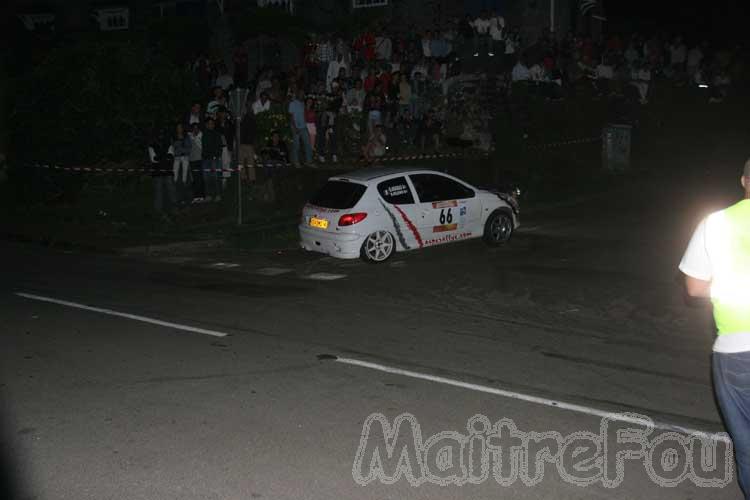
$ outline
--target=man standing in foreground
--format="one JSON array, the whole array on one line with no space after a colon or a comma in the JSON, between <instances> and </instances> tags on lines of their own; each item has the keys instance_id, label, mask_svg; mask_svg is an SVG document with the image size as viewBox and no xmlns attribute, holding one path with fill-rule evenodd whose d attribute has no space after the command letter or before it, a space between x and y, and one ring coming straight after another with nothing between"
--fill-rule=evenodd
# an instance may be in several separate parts
<instances>
[{"instance_id":1,"label":"man standing in foreground","mask_svg":"<svg viewBox=\"0 0 750 500\"><path fill-rule=\"evenodd\" d=\"M750 499L750 159L745 163L741 181L745 194L743 200L728 208L711 214L699 224L678 267L686 276L687 293L693 297L705 297L711 299L718 335L713 347L712 364L715 393L727 428L734 444L738 479L746 499Z\"/></svg>"}]
</instances>

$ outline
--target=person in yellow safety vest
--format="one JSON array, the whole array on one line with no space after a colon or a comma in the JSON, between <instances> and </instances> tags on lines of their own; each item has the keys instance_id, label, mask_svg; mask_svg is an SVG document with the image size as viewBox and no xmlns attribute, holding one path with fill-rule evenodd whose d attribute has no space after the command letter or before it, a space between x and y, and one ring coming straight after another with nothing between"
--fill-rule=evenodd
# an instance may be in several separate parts
<instances>
[{"instance_id":1,"label":"person in yellow safety vest","mask_svg":"<svg viewBox=\"0 0 750 500\"><path fill-rule=\"evenodd\" d=\"M718 334L713 346L712 367L715 393L726 426L734 445L738 479L746 499L750 500L750 159L745 163L741 183L745 193L743 200L728 208L711 214L702 221L695 231L678 268L686 275L686 287L689 296L711 298Z\"/></svg>"}]
</instances>

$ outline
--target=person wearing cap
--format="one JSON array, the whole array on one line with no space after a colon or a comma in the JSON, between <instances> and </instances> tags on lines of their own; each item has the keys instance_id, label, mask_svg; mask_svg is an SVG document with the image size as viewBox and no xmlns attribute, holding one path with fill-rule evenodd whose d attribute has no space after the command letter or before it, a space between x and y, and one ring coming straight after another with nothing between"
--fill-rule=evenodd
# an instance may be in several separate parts
<instances>
[{"instance_id":1,"label":"person wearing cap","mask_svg":"<svg viewBox=\"0 0 750 500\"><path fill-rule=\"evenodd\" d=\"M698 226L678 267L685 275L687 293L692 297L709 298L713 306L713 313L718 335L713 345L712 368L715 394L726 426L734 446L738 480L746 499L750 498L750 159L745 164L740 182L744 190L743 200L723 210L710 214Z\"/></svg>"}]
</instances>

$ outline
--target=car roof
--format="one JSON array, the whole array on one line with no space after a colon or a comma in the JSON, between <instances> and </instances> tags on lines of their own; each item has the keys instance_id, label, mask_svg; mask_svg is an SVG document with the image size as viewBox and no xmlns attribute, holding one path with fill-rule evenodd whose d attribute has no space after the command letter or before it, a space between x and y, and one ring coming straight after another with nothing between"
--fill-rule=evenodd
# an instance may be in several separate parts
<instances>
[{"instance_id":1,"label":"car roof","mask_svg":"<svg viewBox=\"0 0 750 500\"><path fill-rule=\"evenodd\" d=\"M402 175L416 173L442 173L434 169L414 167L377 167L375 168L364 168L331 177L332 180L368 181L394 175Z\"/></svg>"}]
</instances>

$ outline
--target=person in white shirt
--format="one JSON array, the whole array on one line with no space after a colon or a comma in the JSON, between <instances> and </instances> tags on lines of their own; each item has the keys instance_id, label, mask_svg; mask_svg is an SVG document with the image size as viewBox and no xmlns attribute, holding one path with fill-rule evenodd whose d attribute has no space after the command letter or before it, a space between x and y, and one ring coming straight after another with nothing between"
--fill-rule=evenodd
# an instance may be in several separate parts
<instances>
[{"instance_id":1,"label":"person in white shirt","mask_svg":"<svg viewBox=\"0 0 750 500\"><path fill-rule=\"evenodd\" d=\"M392 43L391 39L386 36L379 36L375 38L375 44L376 58L379 60L384 60L386 61L391 59L392 51Z\"/></svg>"},{"instance_id":2,"label":"person in white shirt","mask_svg":"<svg viewBox=\"0 0 750 500\"><path fill-rule=\"evenodd\" d=\"M611 93L612 83L614 76L614 69L607 59L603 58L599 65L596 68L595 72L596 76L595 83L595 87L600 95Z\"/></svg>"},{"instance_id":3,"label":"person in white shirt","mask_svg":"<svg viewBox=\"0 0 750 500\"><path fill-rule=\"evenodd\" d=\"M479 17L475 19L472 23L474 30L474 41L475 51L474 56L478 58L480 50L480 45L484 44L487 49L488 54L492 52L492 39L489 32L491 23L486 11L482 11Z\"/></svg>"},{"instance_id":4,"label":"person in white shirt","mask_svg":"<svg viewBox=\"0 0 750 500\"><path fill-rule=\"evenodd\" d=\"M345 102L346 108L349 113L360 112L363 110L366 93L363 88L363 84L362 79L356 79L355 82L354 87L347 92L345 98Z\"/></svg>"},{"instance_id":5,"label":"person in white shirt","mask_svg":"<svg viewBox=\"0 0 750 500\"><path fill-rule=\"evenodd\" d=\"M637 89L639 94L641 104L648 104L648 94L651 78L651 73L647 64L643 63L636 67L631 74L631 85Z\"/></svg>"},{"instance_id":6,"label":"person in white shirt","mask_svg":"<svg viewBox=\"0 0 750 500\"><path fill-rule=\"evenodd\" d=\"M746 499L750 498L750 440L747 435L750 424L750 395L747 376L750 371L750 324L748 320L750 290L747 241L750 218L750 159L744 165L740 182L744 192L742 200L725 209L712 213L702 220L694 232L679 266L679 270L685 275L685 290L690 297L709 299L712 304L712 312L717 335L712 346L711 365L714 394L733 445L737 479Z\"/></svg>"},{"instance_id":7,"label":"person in white shirt","mask_svg":"<svg viewBox=\"0 0 750 500\"><path fill-rule=\"evenodd\" d=\"M256 115L270 110L270 105L271 103L267 92L261 92L259 99L253 102L252 107L253 114Z\"/></svg>"},{"instance_id":8,"label":"person in white shirt","mask_svg":"<svg viewBox=\"0 0 750 500\"><path fill-rule=\"evenodd\" d=\"M400 54L396 53L397 54L393 54L393 57L391 61L390 66L391 73L400 72L401 70L401 58Z\"/></svg>"},{"instance_id":9,"label":"person in white shirt","mask_svg":"<svg viewBox=\"0 0 750 500\"><path fill-rule=\"evenodd\" d=\"M347 65L342 54L337 54L336 59L329 62L326 78L326 91L330 93L331 91L331 84L335 78L338 78L341 69L348 69Z\"/></svg>"},{"instance_id":10,"label":"person in white shirt","mask_svg":"<svg viewBox=\"0 0 750 500\"><path fill-rule=\"evenodd\" d=\"M534 63L529 70L530 81L531 80L538 83L542 82L546 80L546 73L542 65L538 62Z\"/></svg>"},{"instance_id":11,"label":"person in white shirt","mask_svg":"<svg viewBox=\"0 0 750 500\"><path fill-rule=\"evenodd\" d=\"M222 63L219 68L219 75L216 79L215 86L221 87L225 92L229 90L234 84L234 79L229 73L226 65Z\"/></svg>"},{"instance_id":12,"label":"person in white shirt","mask_svg":"<svg viewBox=\"0 0 750 500\"><path fill-rule=\"evenodd\" d=\"M528 82L531 78L530 70L522 59L519 59L512 71L512 82Z\"/></svg>"},{"instance_id":13,"label":"person in white shirt","mask_svg":"<svg viewBox=\"0 0 750 500\"><path fill-rule=\"evenodd\" d=\"M272 83L272 75L270 71L265 71L260 75L256 89L256 98L259 98L262 92L272 88L273 84Z\"/></svg>"},{"instance_id":14,"label":"person in white shirt","mask_svg":"<svg viewBox=\"0 0 750 500\"><path fill-rule=\"evenodd\" d=\"M505 52L504 40L505 36L505 18L495 13L490 19L490 26L489 33L493 44L493 48L489 55L493 57L496 53L503 55Z\"/></svg>"}]
</instances>

